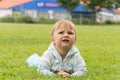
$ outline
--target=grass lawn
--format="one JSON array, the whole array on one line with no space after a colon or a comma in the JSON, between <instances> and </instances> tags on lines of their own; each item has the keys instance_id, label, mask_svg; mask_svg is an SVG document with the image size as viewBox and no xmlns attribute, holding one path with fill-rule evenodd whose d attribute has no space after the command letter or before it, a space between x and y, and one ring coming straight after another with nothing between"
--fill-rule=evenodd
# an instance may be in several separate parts
<instances>
[{"instance_id":1,"label":"grass lawn","mask_svg":"<svg viewBox=\"0 0 120 80\"><path fill-rule=\"evenodd\" d=\"M47 49L50 43L50 30L52 25L38 24L20 24L4 23L0 23L0 80L119 80L120 78L120 26L118 25L93 25L95 26L89 25L77 25L77 40L75 44L79 49L85 61L87 66L88 72L85 76L77 77L66 78L62 78L58 76L48 77L50 76L44 76L37 73L37 69L35 68L29 68L25 61L28 57L34 53L38 53L40 55Z\"/></svg>"}]
</instances>

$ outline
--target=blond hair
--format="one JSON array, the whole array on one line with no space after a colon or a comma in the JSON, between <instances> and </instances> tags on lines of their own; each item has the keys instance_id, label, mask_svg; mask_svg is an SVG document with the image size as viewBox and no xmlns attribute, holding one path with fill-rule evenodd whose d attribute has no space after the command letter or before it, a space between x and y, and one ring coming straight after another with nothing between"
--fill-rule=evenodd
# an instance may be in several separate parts
<instances>
[{"instance_id":1,"label":"blond hair","mask_svg":"<svg viewBox=\"0 0 120 80\"><path fill-rule=\"evenodd\" d=\"M76 31L75 24L72 22L68 20L62 19L64 20L60 20L56 22L53 26L51 30L51 36L53 36L55 30L59 28L61 26L69 26L74 29L75 35L76 37Z\"/></svg>"}]
</instances>

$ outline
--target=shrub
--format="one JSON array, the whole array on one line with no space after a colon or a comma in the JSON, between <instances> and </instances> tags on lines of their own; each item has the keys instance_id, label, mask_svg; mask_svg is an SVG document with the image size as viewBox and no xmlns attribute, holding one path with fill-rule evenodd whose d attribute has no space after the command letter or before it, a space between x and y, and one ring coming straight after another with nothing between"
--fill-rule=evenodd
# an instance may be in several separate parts
<instances>
[{"instance_id":1,"label":"shrub","mask_svg":"<svg viewBox=\"0 0 120 80\"><path fill-rule=\"evenodd\" d=\"M1 18L0 17L0 22L9 22L14 23L12 22L17 23L34 23L47 24L53 24L57 21L59 20L57 19L52 19L40 17L41 18L36 18L36 19L29 16L17 15L11 15L13 16L8 16ZM94 20L92 20L89 18L72 18L72 20L71 20L73 23L78 25L79 24L92 24L90 25L95 24L93 25L98 24L120 24L120 22L115 22L108 20L107 20L103 23L98 23Z\"/></svg>"},{"instance_id":2,"label":"shrub","mask_svg":"<svg viewBox=\"0 0 120 80\"><path fill-rule=\"evenodd\" d=\"M22 18L23 22L26 23L35 23L34 19L29 16L25 16L23 17Z\"/></svg>"},{"instance_id":3,"label":"shrub","mask_svg":"<svg viewBox=\"0 0 120 80\"><path fill-rule=\"evenodd\" d=\"M1 22L15 22L15 18L11 16L8 16L1 18Z\"/></svg>"},{"instance_id":4,"label":"shrub","mask_svg":"<svg viewBox=\"0 0 120 80\"><path fill-rule=\"evenodd\" d=\"M74 24L80 24L80 20L77 18L73 18L72 21Z\"/></svg>"},{"instance_id":5,"label":"shrub","mask_svg":"<svg viewBox=\"0 0 120 80\"><path fill-rule=\"evenodd\" d=\"M106 20L105 23L106 24L113 24L114 22L110 20Z\"/></svg>"},{"instance_id":6,"label":"shrub","mask_svg":"<svg viewBox=\"0 0 120 80\"><path fill-rule=\"evenodd\" d=\"M72 22L75 24L99 24L94 20L89 19L91 18L84 18L78 19L80 18L75 18L71 20L73 21Z\"/></svg>"},{"instance_id":7,"label":"shrub","mask_svg":"<svg viewBox=\"0 0 120 80\"><path fill-rule=\"evenodd\" d=\"M39 18L38 21L38 23L47 24L53 24L58 20L56 19L51 19L43 18Z\"/></svg>"}]
</instances>

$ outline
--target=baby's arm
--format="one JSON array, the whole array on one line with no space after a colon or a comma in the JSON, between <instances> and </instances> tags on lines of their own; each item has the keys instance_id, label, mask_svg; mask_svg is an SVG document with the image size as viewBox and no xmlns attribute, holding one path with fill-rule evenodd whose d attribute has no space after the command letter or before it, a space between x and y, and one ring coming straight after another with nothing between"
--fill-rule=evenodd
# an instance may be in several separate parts
<instances>
[{"instance_id":1,"label":"baby's arm","mask_svg":"<svg viewBox=\"0 0 120 80\"><path fill-rule=\"evenodd\" d=\"M50 71L51 63L51 59L50 61L51 55L50 54L52 53L49 53L46 51L41 58L40 65L38 68L38 71L43 74L47 75L51 75L49 76L54 75L54 73Z\"/></svg>"},{"instance_id":2,"label":"baby's arm","mask_svg":"<svg viewBox=\"0 0 120 80\"><path fill-rule=\"evenodd\" d=\"M85 74L86 74L87 71L86 66L86 65L83 59L79 53L78 52L75 56L74 60L75 60L73 67L74 71L73 69L74 73L70 74L73 76L81 76Z\"/></svg>"}]
</instances>

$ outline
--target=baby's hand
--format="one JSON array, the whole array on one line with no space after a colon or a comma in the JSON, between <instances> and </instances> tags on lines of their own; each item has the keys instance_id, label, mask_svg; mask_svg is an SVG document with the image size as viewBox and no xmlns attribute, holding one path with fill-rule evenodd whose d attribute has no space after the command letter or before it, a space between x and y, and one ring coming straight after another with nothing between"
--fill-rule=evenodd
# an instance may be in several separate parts
<instances>
[{"instance_id":1,"label":"baby's hand","mask_svg":"<svg viewBox=\"0 0 120 80\"><path fill-rule=\"evenodd\" d=\"M66 72L63 70L62 70L58 72L58 76L59 75L63 77L70 77L70 74Z\"/></svg>"}]
</instances>

